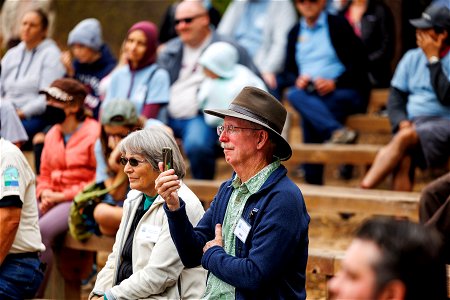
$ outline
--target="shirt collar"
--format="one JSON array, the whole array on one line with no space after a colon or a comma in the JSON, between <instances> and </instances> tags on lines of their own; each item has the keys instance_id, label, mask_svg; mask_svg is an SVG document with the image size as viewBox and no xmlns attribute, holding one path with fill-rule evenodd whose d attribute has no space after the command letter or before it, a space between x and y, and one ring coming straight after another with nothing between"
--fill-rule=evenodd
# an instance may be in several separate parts
<instances>
[{"instance_id":1,"label":"shirt collar","mask_svg":"<svg viewBox=\"0 0 450 300\"><path fill-rule=\"evenodd\" d=\"M319 16L316 22L313 27L309 27L306 22L305 18L301 17L300 22L301 29L311 29L320 28L324 26L326 26L327 18L327 13L324 11L322 11Z\"/></svg>"},{"instance_id":2,"label":"shirt collar","mask_svg":"<svg viewBox=\"0 0 450 300\"><path fill-rule=\"evenodd\" d=\"M265 167L247 181L242 183L240 178L236 174L231 184L235 189L240 189L240 192L245 193L249 192L252 194L256 193L274 170L275 170L281 165L280 160L276 160L270 164Z\"/></svg>"}]
</instances>

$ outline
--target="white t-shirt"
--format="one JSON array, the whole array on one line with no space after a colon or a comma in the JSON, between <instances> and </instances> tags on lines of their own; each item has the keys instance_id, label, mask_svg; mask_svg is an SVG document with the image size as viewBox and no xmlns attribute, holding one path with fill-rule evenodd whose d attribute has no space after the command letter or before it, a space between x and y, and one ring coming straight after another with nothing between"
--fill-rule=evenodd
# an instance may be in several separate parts
<instances>
[{"instance_id":1,"label":"white t-shirt","mask_svg":"<svg viewBox=\"0 0 450 300\"><path fill-rule=\"evenodd\" d=\"M185 119L192 118L198 115L199 109L199 105L197 97L197 93L201 84L204 80L206 78L203 72L203 67L198 63L201 55L205 48L210 44L211 37L210 35L198 48L193 48L185 45L183 48L183 52L182 65L180 70L178 79L172 84L170 91L170 99L168 107L169 113L172 118L181 119Z\"/></svg>"},{"instance_id":2,"label":"white t-shirt","mask_svg":"<svg viewBox=\"0 0 450 300\"><path fill-rule=\"evenodd\" d=\"M45 247L42 243L41 236L38 224L38 212L35 187L36 183L35 179L35 175L22 152L16 146L1 137L0 142L0 204L4 197L9 196L18 196L23 204L21 211L20 222L15 238L9 253L43 252Z\"/></svg>"}]
</instances>

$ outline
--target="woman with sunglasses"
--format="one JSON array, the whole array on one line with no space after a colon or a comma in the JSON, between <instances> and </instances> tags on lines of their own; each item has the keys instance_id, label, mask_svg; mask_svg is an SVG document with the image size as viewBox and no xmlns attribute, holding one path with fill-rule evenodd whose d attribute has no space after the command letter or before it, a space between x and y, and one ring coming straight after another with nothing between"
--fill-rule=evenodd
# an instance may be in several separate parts
<instances>
[{"instance_id":1,"label":"woman with sunglasses","mask_svg":"<svg viewBox=\"0 0 450 300\"><path fill-rule=\"evenodd\" d=\"M183 158L174 139L167 131L160 127L155 127L133 132L123 139L118 146L121 154L120 162L124 165L124 171L128 177L131 190L128 194L124 203L122 219L116 237L112 252L109 256L105 266L99 273L93 290L88 299L97 299L102 297L106 299L200 299L204 291L206 279L206 271L200 267L186 269L181 261L171 238L166 215L163 208L164 199L158 195L155 186L155 181L160 173L158 164L162 160L162 147L170 147L173 151L173 168L178 178L182 179L186 172ZM191 222L195 225L203 215L204 211L199 200L187 186L182 183L178 193L186 203L186 210Z\"/></svg>"},{"instance_id":2,"label":"woman with sunglasses","mask_svg":"<svg viewBox=\"0 0 450 300\"><path fill-rule=\"evenodd\" d=\"M107 189L113 185L118 185L107 194L103 202L97 205L94 210L94 219L97 225L100 234L111 236L115 235L119 227L123 209L123 202L129 189L127 177L120 162L121 156L118 145L129 133L145 127L158 126L162 126L167 129L165 125L159 121L154 119L145 120L142 116L139 117L133 104L127 100L114 100L106 104L102 111L100 119L101 123L101 129L100 138L96 141L95 148L95 156L97 164L96 169L96 177L95 182L98 184L103 184Z\"/></svg>"},{"instance_id":3,"label":"woman with sunglasses","mask_svg":"<svg viewBox=\"0 0 450 300\"><path fill-rule=\"evenodd\" d=\"M168 72L155 64L157 54L156 52L158 44L158 31L156 25L147 21L142 21L135 24L129 29L124 44L124 48L127 64L117 69L112 73L110 83L108 87L103 105L114 99L127 99L134 104L138 113L148 118L157 118L161 107L169 102L169 93L170 81Z\"/></svg>"}]
</instances>

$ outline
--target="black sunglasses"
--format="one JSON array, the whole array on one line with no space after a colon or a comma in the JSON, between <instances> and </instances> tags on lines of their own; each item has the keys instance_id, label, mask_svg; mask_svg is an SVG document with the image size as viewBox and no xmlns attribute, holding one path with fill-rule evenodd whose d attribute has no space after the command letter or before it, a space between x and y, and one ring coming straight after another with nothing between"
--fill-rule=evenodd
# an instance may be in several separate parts
<instances>
[{"instance_id":1,"label":"black sunglasses","mask_svg":"<svg viewBox=\"0 0 450 300\"><path fill-rule=\"evenodd\" d=\"M144 163L147 161L141 161L135 158L130 158L128 159L124 157L121 157L120 159L120 163L125 166L128 162L132 167L136 167L140 164L138 163Z\"/></svg>"},{"instance_id":2,"label":"black sunglasses","mask_svg":"<svg viewBox=\"0 0 450 300\"><path fill-rule=\"evenodd\" d=\"M175 25L177 25L181 23L182 22L187 23L185 24L190 24L193 20L206 14L204 13L190 17L186 18L176 19L174 21Z\"/></svg>"}]
</instances>

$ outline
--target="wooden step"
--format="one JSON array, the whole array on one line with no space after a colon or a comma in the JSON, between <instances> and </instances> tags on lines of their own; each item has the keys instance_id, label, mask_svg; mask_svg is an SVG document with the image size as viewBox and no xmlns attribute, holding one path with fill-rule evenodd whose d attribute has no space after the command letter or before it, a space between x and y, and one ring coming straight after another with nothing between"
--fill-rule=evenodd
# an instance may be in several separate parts
<instances>
[{"instance_id":1,"label":"wooden step","mask_svg":"<svg viewBox=\"0 0 450 300\"><path fill-rule=\"evenodd\" d=\"M380 111L383 107L386 107L388 101L390 90L389 88L384 88L382 89L372 89L371 92L368 104L367 111L369 113L376 113Z\"/></svg>"},{"instance_id":2,"label":"wooden step","mask_svg":"<svg viewBox=\"0 0 450 300\"><path fill-rule=\"evenodd\" d=\"M416 192L402 192L382 190L365 190L357 188L322 186L306 184L298 184L299 187L304 197L306 205L309 211L328 214L341 212L362 214L367 215L383 215L405 217L414 221L418 221L418 206L420 193ZM205 207L208 208L222 182L217 180L203 180L185 179L184 182L202 201Z\"/></svg>"},{"instance_id":3,"label":"wooden step","mask_svg":"<svg viewBox=\"0 0 450 300\"><path fill-rule=\"evenodd\" d=\"M312 248L308 248L308 261L306 271L306 273L318 274L322 274L328 277L334 276L340 268L343 259L346 251L341 251L326 249Z\"/></svg>"},{"instance_id":4,"label":"wooden step","mask_svg":"<svg viewBox=\"0 0 450 300\"><path fill-rule=\"evenodd\" d=\"M382 146L378 145L357 144L351 145L325 144L310 144L296 143L291 145L293 152L293 156L285 163L288 165L292 164L307 163L336 164L355 164L370 165L373 161L377 153Z\"/></svg>"},{"instance_id":5,"label":"wooden step","mask_svg":"<svg viewBox=\"0 0 450 300\"><path fill-rule=\"evenodd\" d=\"M348 117L345 125L361 133L374 133L392 135L391 125L389 120L387 116L378 115L374 114L356 114Z\"/></svg>"}]
</instances>

